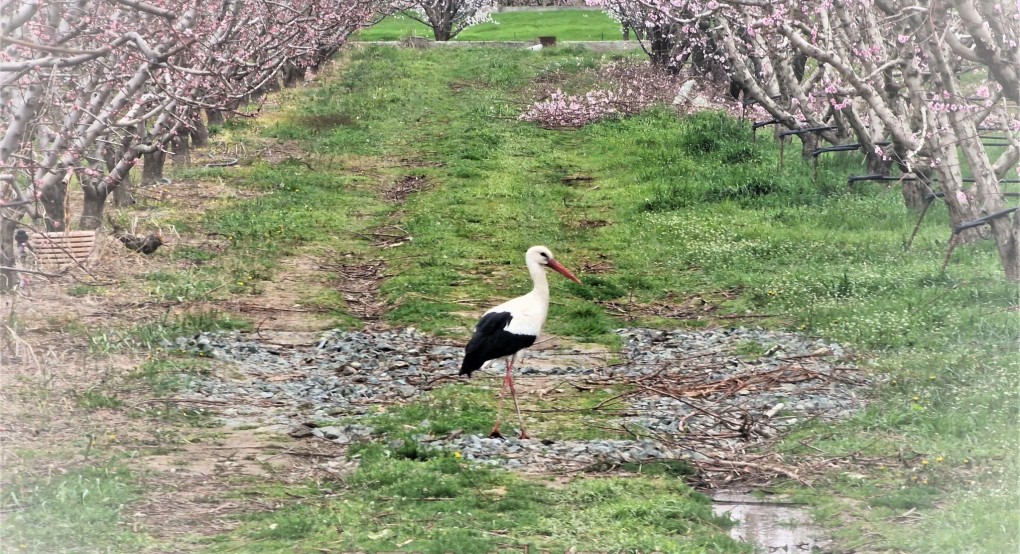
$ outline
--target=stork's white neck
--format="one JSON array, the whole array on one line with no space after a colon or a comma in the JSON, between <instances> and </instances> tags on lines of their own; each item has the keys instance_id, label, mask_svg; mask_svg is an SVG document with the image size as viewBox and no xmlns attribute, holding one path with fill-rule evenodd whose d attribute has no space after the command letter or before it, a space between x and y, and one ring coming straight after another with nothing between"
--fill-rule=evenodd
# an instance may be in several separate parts
<instances>
[{"instance_id":1,"label":"stork's white neck","mask_svg":"<svg viewBox=\"0 0 1020 554\"><path fill-rule=\"evenodd\" d=\"M542 264L530 258L527 262L527 267L533 281L533 287L531 294L537 296L547 303L549 299L549 287L546 272Z\"/></svg>"}]
</instances>

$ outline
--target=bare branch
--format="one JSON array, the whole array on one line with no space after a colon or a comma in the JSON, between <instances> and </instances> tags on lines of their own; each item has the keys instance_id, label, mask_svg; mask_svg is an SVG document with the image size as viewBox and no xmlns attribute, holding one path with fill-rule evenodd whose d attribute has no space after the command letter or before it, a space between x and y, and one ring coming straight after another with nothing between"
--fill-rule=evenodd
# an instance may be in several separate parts
<instances>
[{"instance_id":1,"label":"bare branch","mask_svg":"<svg viewBox=\"0 0 1020 554\"><path fill-rule=\"evenodd\" d=\"M130 7L142 12L172 20L176 19L179 16L176 13L153 6L145 2L138 0L116 0L117 3Z\"/></svg>"}]
</instances>

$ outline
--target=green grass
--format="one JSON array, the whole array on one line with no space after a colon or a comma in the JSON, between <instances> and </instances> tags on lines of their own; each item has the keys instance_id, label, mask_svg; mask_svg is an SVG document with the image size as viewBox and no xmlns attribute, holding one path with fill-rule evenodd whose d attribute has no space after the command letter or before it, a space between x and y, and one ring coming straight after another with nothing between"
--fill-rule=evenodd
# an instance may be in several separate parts
<instances>
[{"instance_id":1,"label":"green grass","mask_svg":"<svg viewBox=\"0 0 1020 554\"><path fill-rule=\"evenodd\" d=\"M124 507L139 497L140 492L129 472L118 465L75 469L41 478L7 480L0 493L0 508L5 514L0 520L0 550L7 552L64 552L68 553L141 551L153 541L143 533L133 532L124 522Z\"/></svg>"},{"instance_id":2,"label":"green grass","mask_svg":"<svg viewBox=\"0 0 1020 554\"><path fill-rule=\"evenodd\" d=\"M409 444L415 442L414 437L423 434L438 436L457 431L467 434L487 435L493 427L502 375L488 377L480 373L474 375L472 385L453 384L438 388L408 404L397 407L390 407L359 422L372 426L382 440L402 440ZM582 390L572 389L553 395L546 399L530 397L525 407L525 421L530 433L552 440L572 439L621 438L620 433L604 429L614 423L612 412L620 410L623 403L612 400L624 391L614 386L600 389ZM510 403L510 398L506 398L506 409L502 430L509 434L516 433L518 424ZM570 411L560 412L556 409L570 406ZM320 422L326 426L332 422Z\"/></svg>"},{"instance_id":3,"label":"green grass","mask_svg":"<svg viewBox=\"0 0 1020 554\"><path fill-rule=\"evenodd\" d=\"M158 320L147 323L143 323L127 329L112 329L92 330L88 332L88 346L91 353L98 354L107 354L128 349L153 350L163 347L166 342L171 342L180 337L206 331L245 330L250 329L250 323L230 315L213 310L186 312L175 317L165 316Z\"/></svg>"},{"instance_id":4,"label":"green grass","mask_svg":"<svg viewBox=\"0 0 1020 554\"><path fill-rule=\"evenodd\" d=\"M158 355L141 364L131 377L138 379L156 396L164 396L186 387L188 383L194 376L203 374L208 372L208 360L185 357L172 357L165 355Z\"/></svg>"},{"instance_id":5,"label":"green grass","mask_svg":"<svg viewBox=\"0 0 1020 554\"><path fill-rule=\"evenodd\" d=\"M574 545L600 551L695 553L723 553L750 552L747 547L730 539L724 531L732 524L727 519L713 515L708 499L675 479L647 477L577 480L556 489L542 482L516 477L508 473L470 465L454 454L420 450L411 455L376 445L359 451L360 467L343 483L327 484L318 491L310 491L306 501L271 513L251 516L234 535L213 540L209 552L275 552L283 550L298 552L333 550L482 553L526 549L562 551Z\"/></svg>"},{"instance_id":6,"label":"green grass","mask_svg":"<svg viewBox=\"0 0 1020 554\"><path fill-rule=\"evenodd\" d=\"M114 395L109 394L99 391L90 389L81 393L76 396L77 404L81 407L87 409L120 408L124 403Z\"/></svg>"},{"instance_id":7,"label":"green grass","mask_svg":"<svg viewBox=\"0 0 1020 554\"><path fill-rule=\"evenodd\" d=\"M588 41L621 40L622 32L619 24L600 11L592 10L558 10L554 11L516 12L496 13L492 15L493 21L469 27L453 39L461 41L534 41L540 36L553 36L562 41ZM430 28L406 16L397 15L387 17L379 23L358 33L355 40L372 41L385 41L398 40L411 36L434 37Z\"/></svg>"}]
</instances>

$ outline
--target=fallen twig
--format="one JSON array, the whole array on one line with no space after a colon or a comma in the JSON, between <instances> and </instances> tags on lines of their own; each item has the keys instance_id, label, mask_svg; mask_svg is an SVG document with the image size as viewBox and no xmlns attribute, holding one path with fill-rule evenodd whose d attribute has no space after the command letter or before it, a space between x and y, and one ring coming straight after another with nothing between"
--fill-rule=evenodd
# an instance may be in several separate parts
<instances>
[{"instance_id":1,"label":"fallen twig","mask_svg":"<svg viewBox=\"0 0 1020 554\"><path fill-rule=\"evenodd\" d=\"M0 266L0 270L5 270L44 276L47 277L60 277L66 275L70 269L70 266L65 267L60 273L54 273L13 267L5 266Z\"/></svg>"},{"instance_id":2,"label":"fallen twig","mask_svg":"<svg viewBox=\"0 0 1020 554\"><path fill-rule=\"evenodd\" d=\"M803 479L793 471L773 464L762 464L751 462L747 462L732 460L712 460L708 462L698 462L699 466L712 463L719 464L726 464L731 466L755 469L760 469L783 475L800 483L806 486L811 487L810 483Z\"/></svg>"}]
</instances>

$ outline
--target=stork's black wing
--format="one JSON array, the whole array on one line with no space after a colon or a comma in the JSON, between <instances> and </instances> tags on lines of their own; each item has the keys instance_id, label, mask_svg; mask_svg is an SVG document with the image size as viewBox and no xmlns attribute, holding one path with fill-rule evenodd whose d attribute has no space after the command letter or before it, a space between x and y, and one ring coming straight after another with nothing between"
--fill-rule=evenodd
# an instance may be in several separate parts
<instances>
[{"instance_id":1,"label":"stork's black wing","mask_svg":"<svg viewBox=\"0 0 1020 554\"><path fill-rule=\"evenodd\" d=\"M508 312L493 312L485 314L479 321L474 333L466 347L464 359L459 374L470 376L472 372L478 369L487 361L511 355L534 344L537 337L530 335L521 335L505 331L513 318L512 314Z\"/></svg>"}]
</instances>

